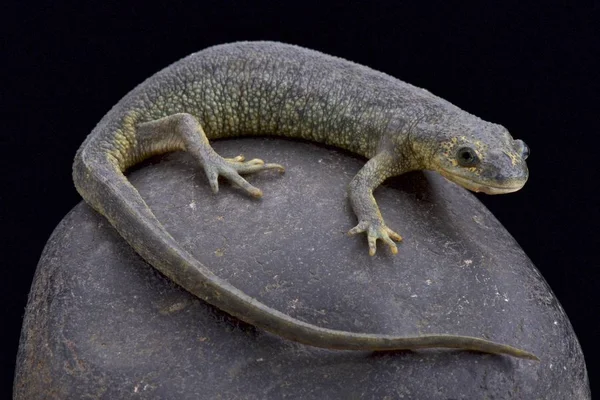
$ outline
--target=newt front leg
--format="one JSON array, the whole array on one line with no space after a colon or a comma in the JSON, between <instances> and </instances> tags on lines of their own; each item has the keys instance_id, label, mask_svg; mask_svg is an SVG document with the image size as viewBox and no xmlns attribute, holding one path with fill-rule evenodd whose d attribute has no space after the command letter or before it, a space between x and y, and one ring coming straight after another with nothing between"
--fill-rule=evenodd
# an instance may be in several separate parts
<instances>
[{"instance_id":1,"label":"newt front leg","mask_svg":"<svg viewBox=\"0 0 600 400\"><path fill-rule=\"evenodd\" d=\"M394 241L398 242L402 240L401 236L386 226L373 194L373 190L379 186L385 179L406 172L401 170L399 161L391 154L385 151L379 153L368 161L352 180L349 186L349 195L353 210L358 218L358 224L347 233L350 235L365 232L367 236L369 248L369 253L372 257L376 252L376 243L377 239L383 240L389 247L393 254L397 254L398 250Z\"/></svg>"}]
</instances>

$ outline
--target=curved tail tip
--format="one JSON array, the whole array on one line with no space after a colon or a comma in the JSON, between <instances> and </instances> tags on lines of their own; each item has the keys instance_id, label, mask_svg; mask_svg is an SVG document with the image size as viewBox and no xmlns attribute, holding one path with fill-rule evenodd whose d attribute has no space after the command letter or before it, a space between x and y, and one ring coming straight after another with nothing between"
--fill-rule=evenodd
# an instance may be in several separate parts
<instances>
[{"instance_id":1,"label":"curved tail tip","mask_svg":"<svg viewBox=\"0 0 600 400\"><path fill-rule=\"evenodd\" d=\"M523 352L522 358L537 361L541 361L540 358L539 358L535 355L533 353Z\"/></svg>"},{"instance_id":2,"label":"curved tail tip","mask_svg":"<svg viewBox=\"0 0 600 400\"><path fill-rule=\"evenodd\" d=\"M526 359L540 362L540 359L534 354L526 351L524 350L516 349L506 354L508 354L519 358Z\"/></svg>"}]
</instances>

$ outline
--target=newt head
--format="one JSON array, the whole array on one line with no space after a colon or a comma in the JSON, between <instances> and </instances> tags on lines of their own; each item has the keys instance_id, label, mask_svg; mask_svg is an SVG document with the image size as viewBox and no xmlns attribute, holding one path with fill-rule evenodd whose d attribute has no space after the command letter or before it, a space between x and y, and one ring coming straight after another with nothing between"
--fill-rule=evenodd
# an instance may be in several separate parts
<instances>
[{"instance_id":1,"label":"newt head","mask_svg":"<svg viewBox=\"0 0 600 400\"><path fill-rule=\"evenodd\" d=\"M458 135L438 135L437 148L430 159L430 168L437 171L449 180L475 192L483 192L487 194L502 194L518 191L523 187L528 178L528 169L525 161L529 154L529 147L521 140L514 140L504 127L479 120L478 123L472 125L472 132Z\"/></svg>"}]
</instances>

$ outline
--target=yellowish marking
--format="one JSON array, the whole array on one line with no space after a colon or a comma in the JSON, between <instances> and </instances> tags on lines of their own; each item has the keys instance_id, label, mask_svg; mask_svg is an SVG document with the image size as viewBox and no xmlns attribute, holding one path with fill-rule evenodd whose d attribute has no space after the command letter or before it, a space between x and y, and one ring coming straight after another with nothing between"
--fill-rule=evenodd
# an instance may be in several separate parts
<instances>
[{"instance_id":1,"label":"yellowish marking","mask_svg":"<svg viewBox=\"0 0 600 400\"><path fill-rule=\"evenodd\" d=\"M138 143L135 133L135 124L138 117L138 113L134 111L130 111L124 118L120 128L115 132L113 145L115 146L107 154L112 157L111 161L116 163L116 164L122 171L136 161L132 159L134 156L134 149L136 149Z\"/></svg>"},{"instance_id":2,"label":"yellowish marking","mask_svg":"<svg viewBox=\"0 0 600 400\"><path fill-rule=\"evenodd\" d=\"M517 154L513 152L509 153L508 152L504 152L511 160L512 165L515 166L519 163L520 159L520 158Z\"/></svg>"}]
</instances>

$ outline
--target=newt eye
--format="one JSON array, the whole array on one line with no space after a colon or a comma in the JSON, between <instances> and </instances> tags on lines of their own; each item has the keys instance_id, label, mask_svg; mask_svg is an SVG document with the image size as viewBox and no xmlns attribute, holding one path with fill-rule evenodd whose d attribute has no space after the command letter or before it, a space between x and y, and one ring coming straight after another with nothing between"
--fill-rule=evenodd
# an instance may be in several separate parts
<instances>
[{"instance_id":1,"label":"newt eye","mask_svg":"<svg viewBox=\"0 0 600 400\"><path fill-rule=\"evenodd\" d=\"M523 159L524 160L526 160L528 157L530 153L530 150L528 146L521 140L516 140L515 142L517 146L517 151L519 151L520 152Z\"/></svg>"},{"instance_id":2,"label":"newt eye","mask_svg":"<svg viewBox=\"0 0 600 400\"><path fill-rule=\"evenodd\" d=\"M479 160L474 150L468 147L461 147L457 152L457 159L460 166L467 167L471 167L477 164Z\"/></svg>"},{"instance_id":3,"label":"newt eye","mask_svg":"<svg viewBox=\"0 0 600 400\"><path fill-rule=\"evenodd\" d=\"M530 153L530 150L528 146L523 142L523 146L522 153L523 160L526 160L528 157Z\"/></svg>"}]
</instances>

